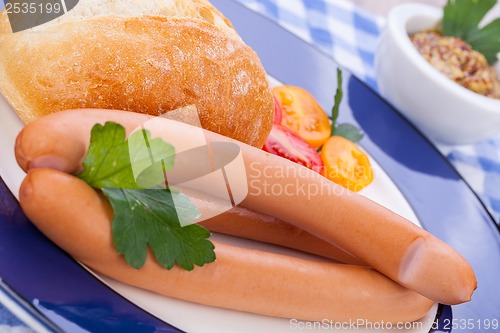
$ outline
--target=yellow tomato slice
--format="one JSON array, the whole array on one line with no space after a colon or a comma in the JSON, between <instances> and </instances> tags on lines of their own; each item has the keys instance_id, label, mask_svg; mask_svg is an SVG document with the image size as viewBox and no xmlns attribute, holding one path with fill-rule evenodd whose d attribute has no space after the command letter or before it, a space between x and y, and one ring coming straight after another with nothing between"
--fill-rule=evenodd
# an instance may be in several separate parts
<instances>
[{"instance_id":1,"label":"yellow tomato slice","mask_svg":"<svg viewBox=\"0 0 500 333\"><path fill-rule=\"evenodd\" d=\"M324 145L321 152L321 157L324 164L324 174L327 178L344 187L356 192L361 190L372 182L374 177L368 156L354 143L342 137L332 135Z\"/></svg>"},{"instance_id":2,"label":"yellow tomato slice","mask_svg":"<svg viewBox=\"0 0 500 333\"><path fill-rule=\"evenodd\" d=\"M313 147L318 148L326 142L330 136L331 132L331 127L329 118L313 96L308 92L301 88L293 86L282 85L278 86L273 89L273 94L283 110L282 125L290 129L296 133Z\"/></svg>"}]
</instances>

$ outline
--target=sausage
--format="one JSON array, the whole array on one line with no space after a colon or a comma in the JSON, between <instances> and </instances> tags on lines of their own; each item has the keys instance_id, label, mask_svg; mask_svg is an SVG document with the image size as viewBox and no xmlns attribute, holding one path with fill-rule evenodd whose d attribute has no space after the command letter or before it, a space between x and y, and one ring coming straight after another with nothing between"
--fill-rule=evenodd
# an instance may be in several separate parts
<instances>
[{"instance_id":1,"label":"sausage","mask_svg":"<svg viewBox=\"0 0 500 333\"><path fill-rule=\"evenodd\" d=\"M285 221L341 248L400 284L440 303L452 305L470 301L473 293L477 286L477 281L473 270L468 262L450 246L428 232L395 213L367 198L340 187L324 177L312 171L302 169L300 181L310 187L320 189L321 196L315 197L299 191L293 196L277 196L267 193L265 185L270 182L270 177L260 170L271 165L280 175L279 179L271 176L271 182L279 182L279 186L286 188L296 186L298 169L304 167L292 165L286 160L273 155L266 155L255 149L247 149L245 155L248 179L252 183L248 195L241 205L255 210L263 214L271 214L281 220ZM294 170L285 172L281 170Z\"/></svg>"},{"instance_id":2,"label":"sausage","mask_svg":"<svg viewBox=\"0 0 500 333\"><path fill-rule=\"evenodd\" d=\"M249 187L248 195L241 205L258 213L274 216L334 245L354 256L400 284L438 302L446 304L456 304L469 301L477 283L473 270L466 260L448 245L426 231L400 216L368 199L344 189L315 172L282 158L210 132L205 131L208 141L229 141L239 145L243 154ZM75 172L81 169L81 161L87 146L91 128L96 123L114 121L123 125L129 132L150 118L139 114L116 111L73 110L53 114L27 126L18 139L16 146L16 156L20 165L26 170L38 166L55 167L63 171ZM155 136L166 138L179 136L188 139L192 126L165 119L155 128L150 128ZM278 196L268 193L268 186L277 186L283 188L298 188L303 185L323 194L312 197L310 191L298 191L294 194ZM269 175L269 169L279 172L279 176ZM441 270L446 266L446 274ZM42 133L48 134L40 139Z\"/></svg>"},{"instance_id":3,"label":"sausage","mask_svg":"<svg viewBox=\"0 0 500 333\"><path fill-rule=\"evenodd\" d=\"M210 231L243 238L264 242L298 250L334 260L338 262L350 264L366 266L364 262L333 245L306 232L288 223L283 222L271 216L268 216L251 211L242 207L235 207L225 213L199 223ZM191 196L190 197L194 204L199 208L202 204Z\"/></svg>"},{"instance_id":4,"label":"sausage","mask_svg":"<svg viewBox=\"0 0 500 333\"><path fill-rule=\"evenodd\" d=\"M367 266L365 263L337 247L290 224L279 220L272 216L257 213L246 208L235 206L230 210L206 220L199 222L199 224L205 227L210 231L243 238L274 244L331 259L339 262L358 265ZM200 211L204 215L203 211L222 211L218 206L222 204L218 200L205 197L201 199L198 192L183 189L184 194L188 195L191 201Z\"/></svg>"},{"instance_id":5,"label":"sausage","mask_svg":"<svg viewBox=\"0 0 500 333\"><path fill-rule=\"evenodd\" d=\"M77 128L63 120L57 120L57 126L51 126L51 119L43 119L27 125L24 130L20 133L16 142L16 156L21 167L26 171L30 169L43 166L74 174L82 171L81 164L88 148L90 137L90 128L97 122L93 118L101 113L96 112L87 118L89 121L81 127ZM282 246L325 257L339 262L351 264L366 265L365 263L335 246L285 222L279 220L271 216L263 215L242 207L236 207L225 213L200 223L210 231L254 240ZM199 209L214 209L215 201L207 202L196 197L196 193L189 193L191 198ZM133 113L129 115L133 118L129 130L134 129L146 116L135 117ZM104 122L107 117L99 117L99 122ZM123 111L119 111L122 117Z\"/></svg>"},{"instance_id":6,"label":"sausage","mask_svg":"<svg viewBox=\"0 0 500 333\"><path fill-rule=\"evenodd\" d=\"M214 262L187 272L175 265L170 271L158 265L150 252L144 266L138 270L128 266L122 256L118 255L113 245L111 232L112 210L106 199L77 177L52 169L40 168L30 170L20 189L20 203L26 214L41 231L71 255L96 271L122 282L171 297L212 306L272 316L317 321L326 319L338 322L362 319L374 322L393 322L413 321L422 317L432 306L433 302L419 294L401 286L373 269L357 266L313 261L218 243L214 243L217 258Z\"/></svg>"}]
</instances>

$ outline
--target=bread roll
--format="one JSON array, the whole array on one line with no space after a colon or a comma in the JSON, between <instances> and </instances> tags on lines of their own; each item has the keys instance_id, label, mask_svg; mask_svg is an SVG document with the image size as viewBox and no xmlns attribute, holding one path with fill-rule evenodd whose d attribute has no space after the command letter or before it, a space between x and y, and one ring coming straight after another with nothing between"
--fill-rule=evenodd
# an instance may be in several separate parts
<instances>
[{"instance_id":1,"label":"bread roll","mask_svg":"<svg viewBox=\"0 0 500 333\"><path fill-rule=\"evenodd\" d=\"M85 108L118 109L157 115L188 105L196 105L204 128L258 147L262 146L270 130L273 119L273 101L262 65L255 52L242 41L226 18L205 0L80 0L77 6L65 15L37 27L13 34L4 10L0 16L0 90L24 122L30 122L46 114L67 109Z\"/></svg>"}]
</instances>

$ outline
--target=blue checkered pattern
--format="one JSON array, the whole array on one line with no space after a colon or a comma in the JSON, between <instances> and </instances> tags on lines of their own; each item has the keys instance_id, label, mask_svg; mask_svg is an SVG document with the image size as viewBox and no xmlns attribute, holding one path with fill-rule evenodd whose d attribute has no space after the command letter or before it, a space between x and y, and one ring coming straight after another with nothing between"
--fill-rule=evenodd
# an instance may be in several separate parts
<instances>
[{"instance_id":1,"label":"blue checkered pattern","mask_svg":"<svg viewBox=\"0 0 500 333\"><path fill-rule=\"evenodd\" d=\"M373 87L376 87L374 67L374 52L377 44L377 40L383 26L383 19L375 17L357 8L351 2L340 0L237 0L249 8L263 14L276 21L282 26L308 42L316 45L329 54L335 57L336 61L342 66L349 69L355 75Z\"/></svg>"},{"instance_id":2,"label":"blue checkered pattern","mask_svg":"<svg viewBox=\"0 0 500 333\"><path fill-rule=\"evenodd\" d=\"M267 16L308 42L317 46L334 57L337 62L377 90L374 67L374 56L378 41L378 37L384 25L384 19L370 14L355 7L351 2L344 0L236 0L248 7ZM457 169L480 197L496 221L500 224L500 137L474 145L447 147L437 147L442 150Z\"/></svg>"},{"instance_id":3,"label":"blue checkered pattern","mask_svg":"<svg viewBox=\"0 0 500 333\"><path fill-rule=\"evenodd\" d=\"M14 316L5 308L0 304L0 333L33 333L33 331L27 327L18 319Z\"/></svg>"},{"instance_id":4,"label":"blue checkered pattern","mask_svg":"<svg viewBox=\"0 0 500 333\"><path fill-rule=\"evenodd\" d=\"M500 136L475 145L456 147L447 155L449 159L479 196L500 226Z\"/></svg>"}]
</instances>

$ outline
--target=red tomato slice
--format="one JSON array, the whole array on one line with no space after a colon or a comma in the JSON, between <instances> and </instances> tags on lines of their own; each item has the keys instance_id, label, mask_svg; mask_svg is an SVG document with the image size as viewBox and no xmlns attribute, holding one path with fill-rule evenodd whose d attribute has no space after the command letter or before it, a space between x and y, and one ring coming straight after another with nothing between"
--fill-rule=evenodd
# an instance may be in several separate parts
<instances>
[{"instance_id":1,"label":"red tomato slice","mask_svg":"<svg viewBox=\"0 0 500 333\"><path fill-rule=\"evenodd\" d=\"M280 156L311 169L319 173L323 173L323 163L320 156L316 150L294 132L284 126L277 124L273 124L273 126L269 136L266 141L263 148L267 152Z\"/></svg>"}]
</instances>

